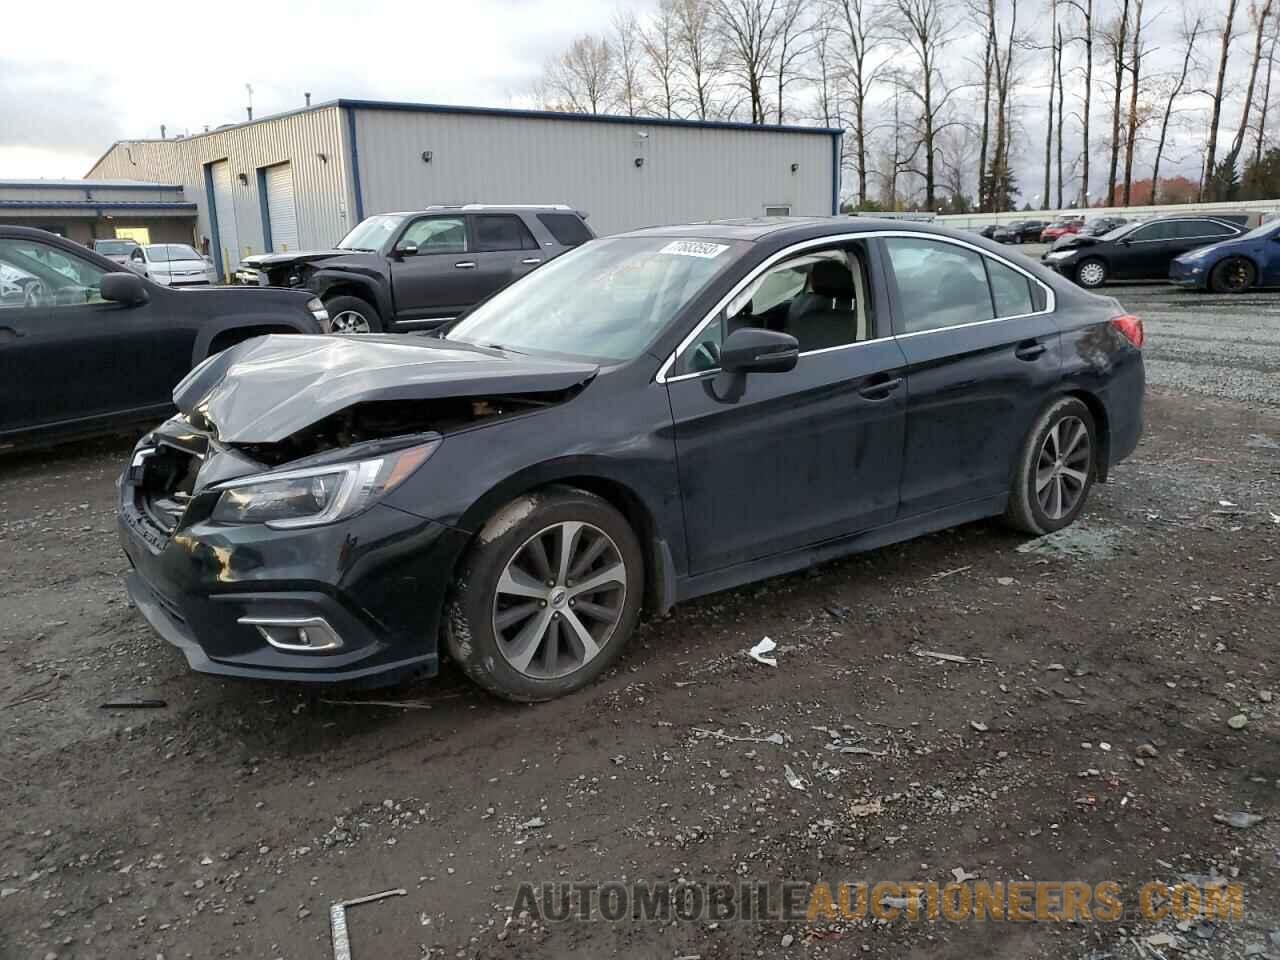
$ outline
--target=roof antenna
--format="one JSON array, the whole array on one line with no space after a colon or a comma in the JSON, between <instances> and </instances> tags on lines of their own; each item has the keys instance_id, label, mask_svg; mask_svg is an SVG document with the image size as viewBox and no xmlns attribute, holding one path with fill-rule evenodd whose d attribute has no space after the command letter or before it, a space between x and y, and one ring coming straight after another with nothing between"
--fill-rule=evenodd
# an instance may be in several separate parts
<instances>
[{"instance_id":1,"label":"roof antenna","mask_svg":"<svg viewBox=\"0 0 1280 960\"><path fill-rule=\"evenodd\" d=\"M311 92L304 92L305 103L306 107L311 107Z\"/></svg>"},{"instance_id":2,"label":"roof antenna","mask_svg":"<svg viewBox=\"0 0 1280 960\"><path fill-rule=\"evenodd\" d=\"M244 85L248 95L247 116L249 121L252 121L253 117L253 108L252 103L253 89L251 83L247 83Z\"/></svg>"},{"instance_id":3,"label":"roof antenna","mask_svg":"<svg viewBox=\"0 0 1280 960\"><path fill-rule=\"evenodd\" d=\"M161 123L160 128L161 138L162 140L166 139L166 125L162 124Z\"/></svg>"}]
</instances>

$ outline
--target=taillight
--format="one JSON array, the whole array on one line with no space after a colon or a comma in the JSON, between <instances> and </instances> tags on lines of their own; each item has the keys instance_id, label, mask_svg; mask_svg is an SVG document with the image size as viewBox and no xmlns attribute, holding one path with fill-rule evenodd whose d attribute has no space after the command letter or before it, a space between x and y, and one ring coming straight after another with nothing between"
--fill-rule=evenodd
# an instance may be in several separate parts
<instances>
[{"instance_id":1,"label":"taillight","mask_svg":"<svg viewBox=\"0 0 1280 960\"><path fill-rule=\"evenodd\" d=\"M1142 348L1146 339L1142 320L1136 316L1126 314L1111 319L1109 323L1137 348Z\"/></svg>"}]
</instances>

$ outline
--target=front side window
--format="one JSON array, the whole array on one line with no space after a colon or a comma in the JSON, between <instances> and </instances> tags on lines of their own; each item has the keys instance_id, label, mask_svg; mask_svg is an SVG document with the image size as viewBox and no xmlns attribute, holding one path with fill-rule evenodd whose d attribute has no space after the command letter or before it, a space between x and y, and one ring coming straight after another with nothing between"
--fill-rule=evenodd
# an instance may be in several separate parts
<instances>
[{"instance_id":1,"label":"front side window","mask_svg":"<svg viewBox=\"0 0 1280 960\"><path fill-rule=\"evenodd\" d=\"M68 306L103 302L100 291L101 279L105 272L94 265L72 254L38 241L0 238L0 307Z\"/></svg>"},{"instance_id":2,"label":"front side window","mask_svg":"<svg viewBox=\"0 0 1280 960\"><path fill-rule=\"evenodd\" d=\"M475 217L476 241L476 251L481 252L493 252L532 249L536 249L537 245L528 229L518 216L507 214L485 214Z\"/></svg>"},{"instance_id":3,"label":"front side window","mask_svg":"<svg viewBox=\"0 0 1280 960\"><path fill-rule=\"evenodd\" d=\"M1172 239L1176 236L1175 230L1176 224L1171 222L1145 224L1128 236L1134 242L1141 242L1162 241Z\"/></svg>"},{"instance_id":4,"label":"front side window","mask_svg":"<svg viewBox=\"0 0 1280 960\"><path fill-rule=\"evenodd\" d=\"M452 328L444 339L499 347L526 354L552 353L606 360L630 360L642 353L707 285L741 254L742 243L662 237L618 237L592 241L558 257L491 297Z\"/></svg>"},{"instance_id":5,"label":"front side window","mask_svg":"<svg viewBox=\"0 0 1280 960\"><path fill-rule=\"evenodd\" d=\"M982 255L963 247L937 240L913 238L887 238L883 241L897 293L897 301L903 333L914 333L945 328L994 318L993 303Z\"/></svg>"},{"instance_id":6,"label":"front side window","mask_svg":"<svg viewBox=\"0 0 1280 960\"><path fill-rule=\"evenodd\" d=\"M402 248L412 245L417 247L420 254L437 253L462 253L467 251L466 232L464 217L444 216L422 218L414 221L407 229L397 245Z\"/></svg>"}]
</instances>

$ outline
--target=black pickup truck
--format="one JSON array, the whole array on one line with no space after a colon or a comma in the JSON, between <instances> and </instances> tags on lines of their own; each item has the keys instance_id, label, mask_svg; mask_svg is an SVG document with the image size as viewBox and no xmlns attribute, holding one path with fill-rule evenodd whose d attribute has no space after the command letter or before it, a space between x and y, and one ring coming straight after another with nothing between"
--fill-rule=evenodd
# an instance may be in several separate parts
<instances>
[{"instance_id":1,"label":"black pickup truck","mask_svg":"<svg viewBox=\"0 0 1280 960\"><path fill-rule=\"evenodd\" d=\"M307 288L322 299L330 317L328 330L338 333L389 332L433 328L453 318L542 263L594 237L582 214L564 205L468 205L434 206L420 211L381 214L364 219L334 249L257 255L244 258L235 277L242 284Z\"/></svg>"}]
</instances>

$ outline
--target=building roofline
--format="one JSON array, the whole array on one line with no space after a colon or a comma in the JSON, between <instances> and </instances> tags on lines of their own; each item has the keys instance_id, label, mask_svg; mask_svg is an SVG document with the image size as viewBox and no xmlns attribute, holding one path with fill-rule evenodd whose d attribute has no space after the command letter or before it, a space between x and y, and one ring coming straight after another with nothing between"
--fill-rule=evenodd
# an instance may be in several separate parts
<instances>
[{"instance_id":1,"label":"building roofline","mask_svg":"<svg viewBox=\"0 0 1280 960\"><path fill-rule=\"evenodd\" d=\"M181 209L196 212L197 204L193 202L165 201L106 201L93 199L75 200L8 200L0 199L0 209L41 209L45 208L64 209L95 209L120 210L124 209L141 210Z\"/></svg>"},{"instance_id":2,"label":"building roofline","mask_svg":"<svg viewBox=\"0 0 1280 960\"><path fill-rule=\"evenodd\" d=\"M638 117L610 114L591 114L540 110L340 98L231 124L178 138L132 138L114 141L88 169L87 178L118 146L143 143L179 143L306 113L331 108L359 109L497 117L596 123L605 123L651 127L674 127L837 136L845 132L839 128L759 124L731 121L707 121L657 117Z\"/></svg>"},{"instance_id":3,"label":"building roofline","mask_svg":"<svg viewBox=\"0 0 1280 960\"><path fill-rule=\"evenodd\" d=\"M14 180L2 179L0 183L0 189L10 189L89 190L104 190L108 189L150 191L183 191L183 186L179 184L161 184L143 181L99 180L94 179L72 180Z\"/></svg>"}]
</instances>

